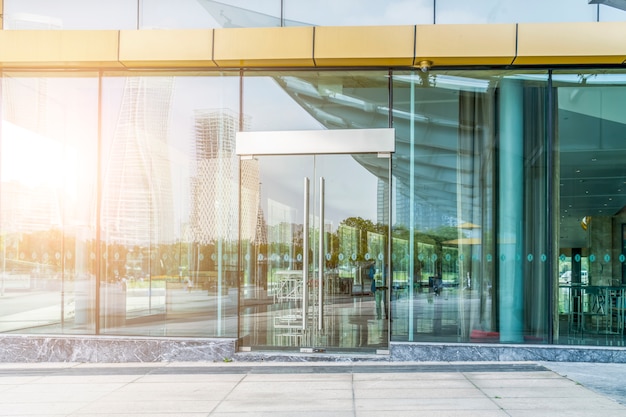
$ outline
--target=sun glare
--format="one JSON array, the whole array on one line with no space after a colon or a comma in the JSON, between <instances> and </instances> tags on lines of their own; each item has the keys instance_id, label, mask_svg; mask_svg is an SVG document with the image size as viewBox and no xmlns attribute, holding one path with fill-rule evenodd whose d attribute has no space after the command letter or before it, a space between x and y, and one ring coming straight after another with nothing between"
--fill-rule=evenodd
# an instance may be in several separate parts
<instances>
[{"instance_id":1,"label":"sun glare","mask_svg":"<svg viewBox=\"0 0 626 417\"><path fill-rule=\"evenodd\" d=\"M15 182L27 187L46 187L58 189L64 189L66 194L76 196L77 178L77 152L75 148L66 146L60 142L25 129L8 122L4 121L2 126L1 147L1 182Z\"/></svg>"}]
</instances>

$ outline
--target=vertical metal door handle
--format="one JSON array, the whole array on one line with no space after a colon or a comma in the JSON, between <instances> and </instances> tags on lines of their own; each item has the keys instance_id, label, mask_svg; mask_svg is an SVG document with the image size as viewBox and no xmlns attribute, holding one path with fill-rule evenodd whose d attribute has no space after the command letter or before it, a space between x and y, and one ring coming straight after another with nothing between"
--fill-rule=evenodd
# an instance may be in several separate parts
<instances>
[{"instance_id":1,"label":"vertical metal door handle","mask_svg":"<svg viewBox=\"0 0 626 417\"><path fill-rule=\"evenodd\" d=\"M309 178L304 176L304 183L303 190L304 188L303 215L303 244L302 267L302 329L306 331L307 317L307 311L308 305L307 301L308 295L308 281L309 235Z\"/></svg>"},{"instance_id":2,"label":"vertical metal door handle","mask_svg":"<svg viewBox=\"0 0 626 417\"><path fill-rule=\"evenodd\" d=\"M323 286L324 268L325 259L324 254L324 219L325 211L324 213L325 199L325 182L324 177L320 177L319 192L320 205L319 210L320 225L319 228L319 245L318 283L318 301L319 305L318 312L318 329L323 331L323 318L324 296Z\"/></svg>"}]
</instances>

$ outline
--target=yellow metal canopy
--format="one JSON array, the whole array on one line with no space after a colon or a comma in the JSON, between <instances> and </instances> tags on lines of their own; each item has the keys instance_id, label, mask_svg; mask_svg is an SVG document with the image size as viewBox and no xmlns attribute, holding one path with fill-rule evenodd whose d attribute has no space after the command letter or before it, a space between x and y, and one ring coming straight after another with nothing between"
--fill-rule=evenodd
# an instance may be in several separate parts
<instances>
[{"instance_id":1,"label":"yellow metal canopy","mask_svg":"<svg viewBox=\"0 0 626 417\"><path fill-rule=\"evenodd\" d=\"M131 68L135 69L178 68L241 68L402 67L419 67L421 62L428 62L432 69L442 66L503 65L622 64L626 61L626 22L575 22L567 23L469 24L388 26L232 28L182 30L0 30L0 66L4 68Z\"/></svg>"}]
</instances>

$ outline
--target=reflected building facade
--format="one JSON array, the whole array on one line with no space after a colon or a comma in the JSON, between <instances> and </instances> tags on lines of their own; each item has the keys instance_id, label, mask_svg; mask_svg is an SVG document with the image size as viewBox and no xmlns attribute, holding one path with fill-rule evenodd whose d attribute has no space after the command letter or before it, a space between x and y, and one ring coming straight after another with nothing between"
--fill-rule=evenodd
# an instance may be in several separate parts
<instances>
[{"instance_id":1,"label":"reflected building facade","mask_svg":"<svg viewBox=\"0 0 626 417\"><path fill-rule=\"evenodd\" d=\"M102 227L105 241L130 246L148 246L155 243L165 243L174 241L172 190L171 173L166 142L172 90L174 79L170 77L131 77L126 79L118 121L103 172L103 184Z\"/></svg>"},{"instance_id":2,"label":"reflected building facade","mask_svg":"<svg viewBox=\"0 0 626 417\"><path fill-rule=\"evenodd\" d=\"M232 188L239 175L238 158L235 152L235 136L239 128L239 117L235 112L225 109L199 110L194 113L195 135L194 139L197 173L192 182L193 195L191 220L196 243L207 244L232 236L239 226L239 214L231 209L238 205L238 196L232 193ZM259 199L258 192L241 196L241 206L245 219L256 218L254 211L258 204ZM259 181L258 175L253 169L242 173L242 187L247 190L254 190ZM257 224L249 221L241 228L245 239L253 239Z\"/></svg>"}]
</instances>

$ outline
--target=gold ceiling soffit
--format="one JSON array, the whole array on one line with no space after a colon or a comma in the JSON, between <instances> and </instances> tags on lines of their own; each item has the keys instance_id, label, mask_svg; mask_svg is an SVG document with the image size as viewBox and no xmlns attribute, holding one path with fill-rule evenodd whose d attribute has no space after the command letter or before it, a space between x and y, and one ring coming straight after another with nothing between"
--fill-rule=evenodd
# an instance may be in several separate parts
<instances>
[{"instance_id":1,"label":"gold ceiling soffit","mask_svg":"<svg viewBox=\"0 0 626 417\"><path fill-rule=\"evenodd\" d=\"M136 70L165 69L273 68L362 67L420 67L420 63L428 63L427 68L435 70L439 67L471 66L623 64L626 59L626 22L601 22L593 23L489 24L325 27L243 28L178 30L0 30L0 65L4 68L37 69L106 69L127 68Z\"/></svg>"}]
</instances>

